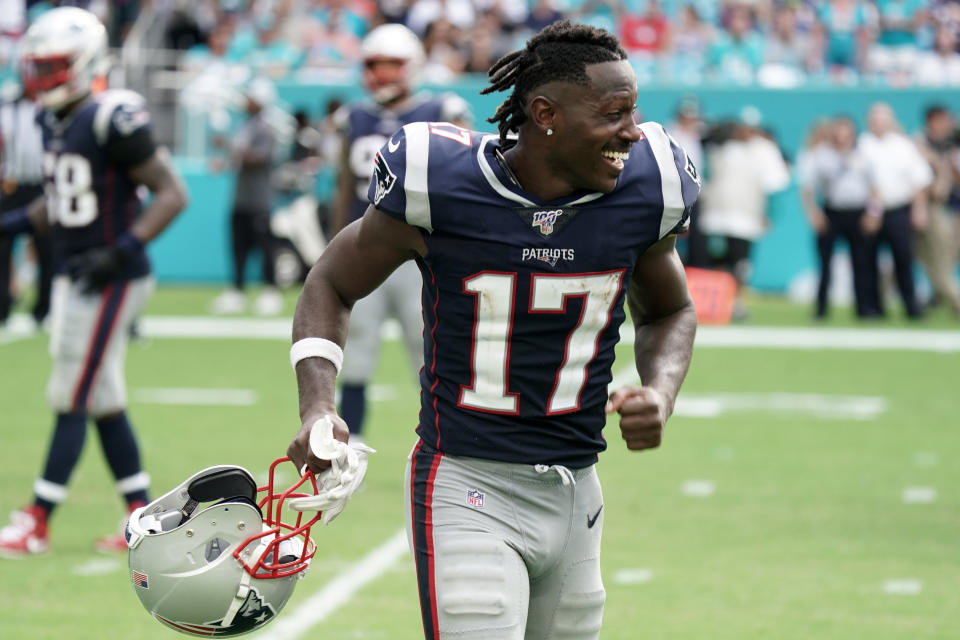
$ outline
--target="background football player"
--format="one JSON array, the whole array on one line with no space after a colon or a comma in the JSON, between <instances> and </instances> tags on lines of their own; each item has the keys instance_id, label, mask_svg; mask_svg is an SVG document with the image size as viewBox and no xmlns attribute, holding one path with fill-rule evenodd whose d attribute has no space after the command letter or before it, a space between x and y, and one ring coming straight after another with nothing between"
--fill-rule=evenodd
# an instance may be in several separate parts
<instances>
[{"instance_id":1,"label":"background football player","mask_svg":"<svg viewBox=\"0 0 960 640\"><path fill-rule=\"evenodd\" d=\"M116 482L116 489L131 510L147 503L149 479L141 467L137 441L126 413L124 362L130 325L143 308L154 286L144 245L158 235L186 205L186 192L164 153L153 142L150 116L140 95L124 90L93 91L94 82L105 72L107 34L94 14L74 7L59 7L44 14L26 31L21 73L26 90L36 96L42 112L46 198L0 217L0 234L48 228L54 236L56 275L53 290L50 350L54 360L46 395L57 417L42 474L35 482L33 503L12 515L12 523L0 531L0 555L22 555L46 551L49 545L48 520L56 505L66 499L68 482L84 445L88 416L94 419L105 456ZM97 540L100 550L127 551L122 535L116 534ZM152 192L152 201L144 208L137 192L141 184Z\"/></svg>"},{"instance_id":2,"label":"background football player","mask_svg":"<svg viewBox=\"0 0 960 640\"><path fill-rule=\"evenodd\" d=\"M467 102L453 94L433 96L425 92L413 93L417 74L425 59L421 42L408 28L398 24L386 24L373 29L362 41L363 80L370 97L343 107L335 115L342 140L342 146L331 236L363 215L368 203L366 193L374 167L375 154L401 126L414 121L445 121L469 128L472 119ZM366 386L374 372L379 352L381 327L387 317L392 314L402 326L405 344L415 371L422 366L422 318L420 302L421 276L413 263L400 267L373 293L359 302L352 316L341 381L341 412L353 434L361 434L365 415Z\"/></svg>"}]
</instances>

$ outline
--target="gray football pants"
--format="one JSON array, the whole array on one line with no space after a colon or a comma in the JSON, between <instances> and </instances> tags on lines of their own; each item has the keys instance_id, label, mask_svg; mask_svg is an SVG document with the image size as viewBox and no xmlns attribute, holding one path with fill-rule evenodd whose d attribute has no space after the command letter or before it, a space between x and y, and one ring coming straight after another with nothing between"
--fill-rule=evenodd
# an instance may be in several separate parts
<instances>
[{"instance_id":1,"label":"gray football pants","mask_svg":"<svg viewBox=\"0 0 960 640\"><path fill-rule=\"evenodd\" d=\"M48 403L57 412L87 411L96 418L125 409L127 402L124 368L130 327L143 310L156 285L151 275L132 280L118 280L99 293L89 294L83 292L81 284L65 276L57 276L52 284L50 351L54 361L47 388Z\"/></svg>"},{"instance_id":2,"label":"gray football pants","mask_svg":"<svg viewBox=\"0 0 960 640\"><path fill-rule=\"evenodd\" d=\"M421 307L421 297L422 279L416 263L409 261L400 266L372 293L356 302L351 313L347 339L344 348L344 362L339 378L343 383L357 385L367 383L374 373L378 359L381 341L381 330L384 322L390 314L396 317L402 329L404 341L415 375L423 365L423 321Z\"/></svg>"},{"instance_id":3,"label":"gray football pants","mask_svg":"<svg viewBox=\"0 0 960 640\"><path fill-rule=\"evenodd\" d=\"M426 639L529 640L554 639L586 640L599 638L605 593L601 580L599 558L603 521L601 488L594 466L572 471L563 467L534 466L451 456L436 452L420 441L415 447L407 464L405 512L408 537L415 559L423 625Z\"/></svg>"}]
</instances>

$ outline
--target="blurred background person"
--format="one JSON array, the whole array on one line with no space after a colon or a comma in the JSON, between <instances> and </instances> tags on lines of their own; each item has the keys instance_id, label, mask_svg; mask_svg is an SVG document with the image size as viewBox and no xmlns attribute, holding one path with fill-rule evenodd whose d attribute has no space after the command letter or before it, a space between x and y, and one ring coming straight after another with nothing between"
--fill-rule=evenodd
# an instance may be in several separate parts
<instances>
[{"instance_id":1,"label":"blurred background person","mask_svg":"<svg viewBox=\"0 0 960 640\"><path fill-rule=\"evenodd\" d=\"M807 73L819 73L823 68L823 53L821 44L813 34L798 29L795 6L786 5L777 8L774 14L772 27L766 38L763 61L758 77L759 81L768 86L795 86L802 83Z\"/></svg>"},{"instance_id":2,"label":"blurred background person","mask_svg":"<svg viewBox=\"0 0 960 640\"><path fill-rule=\"evenodd\" d=\"M872 7L862 0L829 0L818 5L818 16L826 34L826 63L831 74L837 79L843 81L852 77L862 68L866 56L866 52L876 20Z\"/></svg>"},{"instance_id":3,"label":"blurred background person","mask_svg":"<svg viewBox=\"0 0 960 640\"><path fill-rule=\"evenodd\" d=\"M957 263L958 257L956 212L950 209L950 196L960 185L960 149L956 121L952 113L942 105L932 105L925 110L925 128L916 138L917 145L933 170L933 180L927 190L929 206L927 226L918 234L917 253L925 267L933 289L933 300L949 307L955 316L960 317L960 289L957 278Z\"/></svg>"},{"instance_id":4,"label":"blurred background person","mask_svg":"<svg viewBox=\"0 0 960 640\"><path fill-rule=\"evenodd\" d=\"M713 25L703 19L694 3L685 3L680 10L678 18L674 20L671 29L670 48L674 61L675 68L680 74L697 78L703 68L714 33Z\"/></svg>"},{"instance_id":5,"label":"blurred background person","mask_svg":"<svg viewBox=\"0 0 960 640\"><path fill-rule=\"evenodd\" d=\"M848 246L852 271L855 310L858 318L871 318L879 315L879 310L871 306L871 300L865 288L868 281L869 257L866 248L866 238L860 225L871 194L872 183L868 165L857 149L857 132L855 123L850 117L843 116L817 124L814 128L806 148L797 161L797 171L802 200L808 221L815 232L820 269L820 275L814 316L820 320L827 315L833 271L832 267L835 244L838 239L843 238Z\"/></svg>"},{"instance_id":6,"label":"blurred background person","mask_svg":"<svg viewBox=\"0 0 960 640\"><path fill-rule=\"evenodd\" d=\"M765 41L755 29L753 6L744 2L739 2L729 7L727 18L726 29L718 33L711 44L708 61L708 70L715 79L738 84L748 84L752 82L764 58Z\"/></svg>"},{"instance_id":7,"label":"blurred background person","mask_svg":"<svg viewBox=\"0 0 960 640\"><path fill-rule=\"evenodd\" d=\"M643 11L639 12L625 11L618 20L619 36L622 45L632 59L642 58L649 59L657 58L668 50L670 39L670 21L663 11L661 4L658 0L648 0L645 4Z\"/></svg>"},{"instance_id":8,"label":"blurred background person","mask_svg":"<svg viewBox=\"0 0 960 640\"><path fill-rule=\"evenodd\" d=\"M276 93L273 83L264 78L255 78L245 89L245 100L248 119L231 141L217 138L215 144L229 149L229 166L236 171L230 227L232 257L233 287L225 291L212 301L211 312L218 314L236 314L246 311L245 284L245 270L247 261L254 248L262 252L263 262L262 273L264 288L255 302L255 311L260 315L276 315L282 311L283 299L276 287L273 254L275 242L269 225L274 196L271 178L277 141L276 133L266 118L265 109L275 101Z\"/></svg>"},{"instance_id":9,"label":"blurred background person","mask_svg":"<svg viewBox=\"0 0 960 640\"><path fill-rule=\"evenodd\" d=\"M331 237L363 215L368 205L367 188L374 171L376 153L403 124L419 121L448 122L467 128L472 122L469 105L453 93L436 96L414 90L425 56L420 40L405 25L387 24L375 28L365 38L362 45L364 86L369 96L343 106L334 116L341 136L341 149ZM340 413L350 429L352 439L362 438L366 411L367 385L374 373L379 355L382 325L389 316L395 317L401 325L405 344L414 372L418 371L423 365L421 293L422 280L416 264L410 260L390 275L378 289L355 304L344 349L344 363L340 375L341 404ZM456 129L449 129L449 136L456 136Z\"/></svg>"},{"instance_id":10,"label":"blurred background person","mask_svg":"<svg viewBox=\"0 0 960 640\"><path fill-rule=\"evenodd\" d=\"M912 319L919 319L924 315L917 298L913 267L913 231L923 231L928 222L927 199L927 188L933 180L932 170L911 139L902 132L892 108L887 103L879 102L872 105L868 113L868 131L861 134L858 143L859 151L867 161L871 175L873 196L863 219L864 229L867 234L868 276L865 287L870 297L869 305L884 314L878 261L880 244L888 246L893 257L896 281L907 316Z\"/></svg>"},{"instance_id":11,"label":"blurred background person","mask_svg":"<svg viewBox=\"0 0 960 640\"><path fill-rule=\"evenodd\" d=\"M665 129L680 145L686 152L688 157L698 171L703 171L704 159L703 138L706 132L706 126L702 118L700 103L696 96L688 95L681 99L676 107L673 120L666 125ZM700 205L698 199L692 207L689 231L686 235L686 246L685 265L690 267L707 268L709 264L706 239L700 227Z\"/></svg>"},{"instance_id":12,"label":"blurred background person","mask_svg":"<svg viewBox=\"0 0 960 640\"><path fill-rule=\"evenodd\" d=\"M33 101L21 91L14 98L0 102L0 214L29 204L43 194L43 160L42 131L37 121L38 111ZM29 332L41 326L49 313L53 268L53 247L50 235L34 231L29 234L32 242L35 273L36 291L30 317L33 326L21 328ZM14 300L12 259L15 237L0 237L0 329L8 324ZM12 330L19 329L11 325L7 327Z\"/></svg>"},{"instance_id":13,"label":"blurred background person","mask_svg":"<svg viewBox=\"0 0 960 640\"><path fill-rule=\"evenodd\" d=\"M957 39L955 29L946 24L940 24L936 27L933 48L919 54L916 66L914 79L917 84L928 86L960 86L960 54L957 50Z\"/></svg>"},{"instance_id":14,"label":"blurred background person","mask_svg":"<svg viewBox=\"0 0 960 640\"><path fill-rule=\"evenodd\" d=\"M745 320L747 313L745 301L746 290L751 274L751 250L754 243L767 232L770 224L768 216L768 199L771 194L785 189L790 181L789 171L778 146L765 136L757 126L759 117L748 108L738 121L722 124L712 129L706 150L707 177L701 195L701 228L708 237L709 244L714 238L724 246L715 263L734 275L737 282L737 294L733 314L734 320Z\"/></svg>"}]
</instances>

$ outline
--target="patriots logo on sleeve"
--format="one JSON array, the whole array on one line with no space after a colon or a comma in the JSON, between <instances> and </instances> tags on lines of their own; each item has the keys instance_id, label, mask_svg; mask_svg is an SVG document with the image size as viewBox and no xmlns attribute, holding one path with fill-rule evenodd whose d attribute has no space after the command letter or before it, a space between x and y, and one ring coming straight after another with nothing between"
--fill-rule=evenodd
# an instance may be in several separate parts
<instances>
[{"instance_id":1,"label":"patriots logo on sleeve","mask_svg":"<svg viewBox=\"0 0 960 640\"><path fill-rule=\"evenodd\" d=\"M128 136L138 129L150 123L150 113L139 105L121 104L116 110L113 115L113 123L120 135L124 136Z\"/></svg>"},{"instance_id":2,"label":"patriots logo on sleeve","mask_svg":"<svg viewBox=\"0 0 960 640\"><path fill-rule=\"evenodd\" d=\"M378 152L375 158L375 165L373 178L375 182L374 206L378 205L382 200L393 188L397 180L396 175L393 173L382 155Z\"/></svg>"},{"instance_id":3,"label":"patriots logo on sleeve","mask_svg":"<svg viewBox=\"0 0 960 640\"><path fill-rule=\"evenodd\" d=\"M684 168L686 172L695 183L699 186L701 185L701 178L694 164L691 160L688 155L684 154L685 156L685 166Z\"/></svg>"}]
</instances>

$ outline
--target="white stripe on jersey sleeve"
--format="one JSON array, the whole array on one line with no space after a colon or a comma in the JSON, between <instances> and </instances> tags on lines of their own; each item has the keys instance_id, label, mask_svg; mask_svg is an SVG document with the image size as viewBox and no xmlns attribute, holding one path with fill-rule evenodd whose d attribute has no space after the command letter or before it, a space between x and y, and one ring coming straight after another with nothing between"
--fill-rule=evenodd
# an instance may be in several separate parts
<instances>
[{"instance_id":1,"label":"white stripe on jersey sleeve","mask_svg":"<svg viewBox=\"0 0 960 640\"><path fill-rule=\"evenodd\" d=\"M662 126L654 121L640 123L639 127L648 141L658 165L660 171L662 187L663 211L659 234L661 239L677 226L682 218L685 207L682 192L682 184L678 169L675 162L669 138Z\"/></svg>"},{"instance_id":2,"label":"white stripe on jersey sleeve","mask_svg":"<svg viewBox=\"0 0 960 640\"><path fill-rule=\"evenodd\" d=\"M417 122L404 126L406 145L404 188L406 196L406 206L405 217L408 224L420 227L432 233L432 225L428 187L429 145L430 141L429 126L427 122Z\"/></svg>"}]
</instances>

